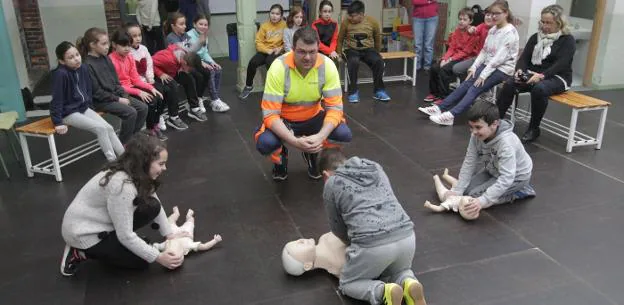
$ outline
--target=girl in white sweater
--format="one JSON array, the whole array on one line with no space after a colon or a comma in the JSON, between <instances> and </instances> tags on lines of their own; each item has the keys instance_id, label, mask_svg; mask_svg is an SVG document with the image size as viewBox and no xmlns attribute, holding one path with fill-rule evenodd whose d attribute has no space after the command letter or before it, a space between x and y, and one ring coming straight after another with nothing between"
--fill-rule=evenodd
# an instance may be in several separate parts
<instances>
[{"instance_id":1,"label":"girl in white sweater","mask_svg":"<svg viewBox=\"0 0 624 305\"><path fill-rule=\"evenodd\" d=\"M293 6L290 11L287 20L287 27L284 31L283 37L284 41L284 48L285 52L289 52L294 49L293 43L292 39L295 32L301 27L305 26L304 20L303 9L299 6Z\"/></svg>"},{"instance_id":2,"label":"girl in white sweater","mask_svg":"<svg viewBox=\"0 0 624 305\"><path fill-rule=\"evenodd\" d=\"M495 24L490 30L482 49L472 66L468 71L468 75L465 81L439 104L428 107L420 107L419 111L429 115L429 119L438 125L453 125L455 117L469 108L478 96L504 81L513 75L519 49L519 34L512 23L513 17L506 1L497 0L489 7L489 11Z\"/></svg>"},{"instance_id":3,"label":"girl in white sweater","mask_svg":"<svg viewBox=\"0 0 624 305\"><path fill-rule=\"evenodd\" d=\"M66 243L60 268L61 274L65 276L72 276L77 270L78 264L87 259L97 259L111 266L134 269L146 269L153 261L173 270L183 263L183 255L177 255L167 252L161 253L138 236L135 231L153 221L152 228L158 228L162 236L171 239L178 237L172 231L164 211L155 193L160 183L158 178L165 171L168 154L164 143L154 136L144 133L136 133L126 145L126 151L117 160L106 165L104 169L88 181L78 193L66 211L62 224L62 235Z\"/></svg>"}]
</instances>

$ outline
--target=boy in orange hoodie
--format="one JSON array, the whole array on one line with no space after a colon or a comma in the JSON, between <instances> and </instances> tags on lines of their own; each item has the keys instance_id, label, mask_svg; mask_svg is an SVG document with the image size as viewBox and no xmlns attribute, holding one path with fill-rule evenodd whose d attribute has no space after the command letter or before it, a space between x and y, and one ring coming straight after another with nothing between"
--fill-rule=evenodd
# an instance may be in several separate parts
<instances>
[{"instance_id":1,"label":"boy in orange hoodie","mask_svg":"<svg viewBox=\"0 0 624 305\"><path fill-rule=\"evenodd\" d=\"M424 99L425 102L436 102L441 100L450 94L449 84L454 80L453 66L460 62L477 56L480 50L479 45L479 36L470 34L468 30L475 14L471 9L466 7L458 12L458 24L454 32L449 36L448 41L449 46L447 51L438 63L434 64L431 69L429 85L430 93Z\"/></svg>"}]
</instances>

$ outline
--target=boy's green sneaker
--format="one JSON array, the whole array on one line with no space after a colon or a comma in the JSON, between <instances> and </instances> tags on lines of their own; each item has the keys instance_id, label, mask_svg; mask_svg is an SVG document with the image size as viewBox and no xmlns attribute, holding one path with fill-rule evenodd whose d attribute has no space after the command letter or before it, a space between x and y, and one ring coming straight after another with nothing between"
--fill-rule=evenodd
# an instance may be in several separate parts
<instances>
[{"instance_id":1,"label":"boy's green sneaker","mask_svg":"<svg viewBox=\"0 0 624 305\"><path fill-rule=\"evenodd\" d=\"M405 299L407 305L427 305L424 297L423 288L422 284L418 281L414 279L410 278L406 278L403 283L403 295Z\"/></svg>"},{"instance_id":2,"label":"boy's green sneaker","mask_svg":"<svg viewBox=\"0 0 624 305\"><path fill-rule=\"evenodd\" d=\"M403 295L403 291L400 286L394 283L386 283L388 284L384 284L384 295L383 300L384 304L389 305L401 305L402 303Z\"/></svg>"}]
</instances>

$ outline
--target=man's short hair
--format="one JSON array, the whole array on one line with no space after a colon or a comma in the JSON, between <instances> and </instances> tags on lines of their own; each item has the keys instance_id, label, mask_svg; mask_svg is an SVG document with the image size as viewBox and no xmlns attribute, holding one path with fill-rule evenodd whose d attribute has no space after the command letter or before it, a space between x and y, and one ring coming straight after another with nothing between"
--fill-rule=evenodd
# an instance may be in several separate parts
<instances>
[{"instance_id":1,"label":"man's short hair","mask_svg":"<svg viewBox=\"0 0 624 305\"><path fill-rule=\"evenodd\" d=\"M474 14L473 10L467 7L466 7L462 9L461 9L458 14L458 19L463 15L467 16L471 21L474 19Z\"/></svg>"},{"instance_id":2,"label":"man's short hair","mask_svg":"<svg viewBox=\"0 0 624 305\"><path fill-rule=\"evenodd\" d=\"M301 28L296 31L295 32L293 36L293 49L294 49L296 45L298 40L302 40L305 44L314 44L318 45L319 43L319 39L318 34L315 30L308 26Z\"/></svg>"},{"instance_id":3,"label":"man's short hair","mask_svg":"<svg viewBox=\"0 0 624 305\"><path fill-rule=\"evenodd\" d=\"M323 150L320 156L319 167L321 171L334 171L343 164L345 163L346 157L340 148L336 147L337 148L328 148Z\"/></svg>"},{"instance_id":4,"label":"man's short hair","mask_svg":"<svg viewBox=\"0 0 624 305\"><path fill-rule=\"evenodd\" d=\"M476 122L482 119L489 125L500 119L500 115L498 107L494 104L490 102L484 101L479 101L472 106L468 112L468 120L472 122Z\"/></svg>"},{"instance_id":5,"label":"man's short hair","mask_svg":"<svg viewBox=\"0 0 624 305\"><path fill-rule=\"evenodd\" d=\"M363 2L358 0L354 1L348 6L347 13L349 15L361 13L364 14L365 12L365 7Z\"/></svg>"}]
</instances>

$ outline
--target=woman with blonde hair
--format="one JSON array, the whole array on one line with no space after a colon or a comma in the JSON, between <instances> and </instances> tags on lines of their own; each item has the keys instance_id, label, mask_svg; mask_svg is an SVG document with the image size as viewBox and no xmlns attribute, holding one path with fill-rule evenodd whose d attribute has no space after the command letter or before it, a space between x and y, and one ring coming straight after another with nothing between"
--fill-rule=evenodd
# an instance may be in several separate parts
<instances>
[{"instance_id":1,"label":"woman with blonde hair","mask_svg":"<svg viewBox=\"0 0 624 305\"><path fill-rule=\"evenodd\" d=\"M531 92L531 117L528 129L520 139L525 143L533 141L540 135L540 124L546 110L549 96L567 91L572 83L572 64L575 51L575 40L568 30L563 8L556 4L545 7L542 11L539 26L539 31L530 37L517 63L514 78L509 79L505 84L498 98L497 103L501 117L505 115L517 92Z\"/></svg>"}]
</instances>

